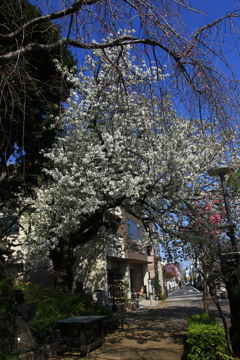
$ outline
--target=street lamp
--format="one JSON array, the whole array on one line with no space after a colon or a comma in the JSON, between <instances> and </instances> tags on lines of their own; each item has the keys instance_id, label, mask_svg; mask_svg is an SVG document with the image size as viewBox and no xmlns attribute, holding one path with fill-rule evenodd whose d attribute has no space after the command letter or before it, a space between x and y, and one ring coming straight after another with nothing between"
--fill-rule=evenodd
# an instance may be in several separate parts
<instances>
[{"instance_id":1,"label":"street lamp","mask_svg":"<svg viewBox=\"0 0 240 360\"><path fill-rule=\"evenodd\" d=\"M220 165L218 166L213 168L208 171L208 176L213 176L220 177L221 183L224 199L225 206L228 223L220 225L220 228L224 229L222 228L228 229L228 232L226 232L230 239L232 248L232 253L224 255L237 255L237 259L238 279L239 287L240 285L240 278L239 257L238 259L239 253L237 247L237 242L234 229L237 226L233 223L232 219L229 200L225 179L225 175L232 174L230 173L234 172L234 168L230 166L224 165Z\"/></svg>"}]
</instances>

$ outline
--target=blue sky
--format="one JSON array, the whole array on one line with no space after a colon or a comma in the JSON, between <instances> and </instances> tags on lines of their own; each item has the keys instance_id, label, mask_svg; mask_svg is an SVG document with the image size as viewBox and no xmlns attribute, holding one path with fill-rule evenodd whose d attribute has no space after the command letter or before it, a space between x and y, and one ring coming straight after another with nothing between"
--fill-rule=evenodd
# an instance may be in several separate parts
<instances>
[{"instance_id":1,"label":"blue sky","mask_svg":"<svg viewBox=\"0 0 240 360\"><path fill-rule=\"evenodd\" d=\"M240 0L220 0L198 1L194 0L194 4L199 4L199 8L206 10L207 16L199 15L189 15L189 12L187 12L185 17L186 21L189 25L190 29L194 30L195 29L202 26L223 16L230 12L236 11L240 13ZM239 60L239 56L238 52L231 49L231 47L233 44L230 33L227 28L225 30L223 25L222 27L223 37L225 41L226 45L225 49L229 60L234 67L235 65L235 69L239 74L239 79L240 77ZM235 19L235 21L240 28L240 19ZM235 37L240 39L239 35L236 32Z\"/></svg>"},{"instance_id":2,"label":"blue sky","mask_svg":"<svg viewBox=\"0 0 240 360\"><path fill-rule=\"evenodd\" d=\"M208 17L200 17L207 20L203 20L204 21L203 22L208 23L208 19L213 20L224 15L228 12L235 11L233 10L239 9L240 5L240 1L236 0L214 0L202 1L198 0L197 2L196 0L192 3L194 3L194 5L199 7L199 9L205 9L208 13ZM202 22L201 20L196 18L197 21Z\"/></svg>"}]
</instances>

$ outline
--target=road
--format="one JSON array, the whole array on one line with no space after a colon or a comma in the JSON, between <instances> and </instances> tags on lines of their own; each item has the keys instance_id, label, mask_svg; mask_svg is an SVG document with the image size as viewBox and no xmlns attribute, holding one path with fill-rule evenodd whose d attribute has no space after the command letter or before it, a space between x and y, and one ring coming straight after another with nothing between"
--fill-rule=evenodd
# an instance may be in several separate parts
<instances>
[{"instance_id":1,"label":"road","mask_svg":"<svg viewBox=\"0 0 240 360\"><path fill-rule=\"evenodd\" d=\"M168 297L169 299L180 298L189 298L189 301L191 297L192 299L192 297L201 299L203 295L202 296L202 292L193 287L189 285L188 286L184 285L183 285L180 290L179 288L176 290L169 292Z\"/></svg>"},{"instance_id":2,"label":"road","mask_svg":"<svg viewBox=\"0 0 240 360\"><path fill-rule=\"evenodd\" d=\"M175 306L195 306L199 308L199 309L203 308L203 304L202 300L203 296L203 293L195 288L189 285L190 286L183 285L181 289L178 289L168 293L168 298L164 301L172 303L171 305L175 304ZM229 301L226 299L219 299L219 302L228 325L230 327L231 323L230 318L230 314ZM220 324L223 324L220 318L219 313L213 301L208 297L209 312L216 317Z\"/></svg>"}]
</instances>

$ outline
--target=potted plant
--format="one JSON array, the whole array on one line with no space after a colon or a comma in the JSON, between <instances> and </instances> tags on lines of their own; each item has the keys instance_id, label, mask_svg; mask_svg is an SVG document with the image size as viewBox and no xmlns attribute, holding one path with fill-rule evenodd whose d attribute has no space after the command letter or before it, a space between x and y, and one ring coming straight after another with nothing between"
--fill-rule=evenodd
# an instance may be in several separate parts
<instances>
[{"instance_id":1,"label":"potted plant","mask_svg":"<svg viewBox=\"0 0 240 360\"><path fill-rule=\"evenodd\" d=\"M157 272L155 276L155 277L151 279L151 284L155 291L155 296L159 298L160 298L160 297L162 293L162 288L159 282L159 277Z\"/></svg>"},{"instance_id":2,"label":"potted plant","mask_svg":"<svg viewBox=\"0 0 240 360\"><path fill-rule=\"evenodd\" d=\"M150 299L152 295L152 293L148 292L146 298L146 300L150 300Z\"/></svg>"}]
</instances>

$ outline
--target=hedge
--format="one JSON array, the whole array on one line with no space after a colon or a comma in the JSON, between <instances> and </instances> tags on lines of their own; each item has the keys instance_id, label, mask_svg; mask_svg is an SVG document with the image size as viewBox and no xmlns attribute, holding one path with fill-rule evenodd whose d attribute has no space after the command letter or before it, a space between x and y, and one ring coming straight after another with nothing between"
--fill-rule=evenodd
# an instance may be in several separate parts
<instances>
[{"instance_id":1,"label":"hedge","mask_svg":"<svg viewBox=\"0 0 240 360\"><path fill-rule=\"evenodd\" d=\"M199 315L194 315L188 318L187 345L188 348L187 353L187 360L226 360L231 358L228 354L228 344L226 338L225 333L220 327L215 318L206 314Z\"/></svg>"}]
</instances>

